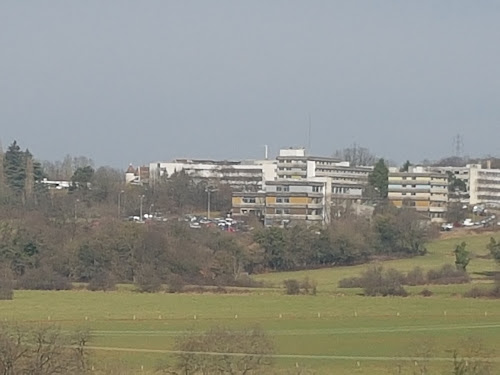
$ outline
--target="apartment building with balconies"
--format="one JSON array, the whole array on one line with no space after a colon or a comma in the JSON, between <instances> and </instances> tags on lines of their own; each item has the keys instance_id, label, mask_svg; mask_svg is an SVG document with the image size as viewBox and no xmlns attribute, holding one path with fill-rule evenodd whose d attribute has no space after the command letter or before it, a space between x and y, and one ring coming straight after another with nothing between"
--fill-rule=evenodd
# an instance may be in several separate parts
<instances>
[{"instance_id":1,"label":"apartment building with balconies","mask_svg":"<svg viewBox=\"0 0 500 375\"><path fill-rule=\"evenodd\" d=\"M331 189L331 180L327 178L317 178L304 180L286 179L271 181L266 181L263 191L253 193L237 192L233 193L232 202L232 210L234 217L242 216L255 215L261 218L263 222L266 226L280 226L293 225L299 223L322 225L327 224L330 220L330 201L329 192Z\"/></svg>"},{"instance_id":2,"label":"apartment building with balconies","mask_svg":"<svg viewBox=\"0 0 500 375\"><path fill-rule=\"evenodd\" d=\"M303 148L281 149L277 161L277 179L294 179L301 180L319 177L324 177L331 178L332 196L336 199L361 200L364 188L368 185L368 175L373 171L373 167L367 166L350 166L349 162L343 161L336 158L313 156L308 156Z\"/></svg>"},{"instance_id":3,"label":"apartment building with balconies","mask_svg":"<svg viewBox=\"0 0 500 375\"><path fill-rule=\"evenodd\" d=\"M394 206L399 208L404 207L410 207L427 216L434 222L444 222L448 205L448 176L438 173L431 172L420 167L414 167L408 172L393 172L389 173L388 184L388 198Z\"/></svg>"},{"instance_id":4,"label":"apartment building with balconies","mask_svg":"<svg viewBox=\"0 0 500 375\"><path fill-rule=\"evenodd\" d=\"M500 169L485 169L481 168L481 165L470 165L469 180L469 184L470 204L472 205L483 204L493 206L500 207Z\"/></svg>"}]
</instances>

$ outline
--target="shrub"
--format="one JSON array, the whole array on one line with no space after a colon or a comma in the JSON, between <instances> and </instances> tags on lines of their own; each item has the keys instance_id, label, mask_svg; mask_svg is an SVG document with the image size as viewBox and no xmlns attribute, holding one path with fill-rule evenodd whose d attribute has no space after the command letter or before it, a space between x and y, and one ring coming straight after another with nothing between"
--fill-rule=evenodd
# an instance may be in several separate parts
<instances>
[{"instance_id":1,"label":"shrub","mask_svg":"<svg viewBox=\"0 0 500 375\"><path fill-rule=\"evenodd\" d=\"M167 291L170 293L178 293L182 292L185 286L185 282L181 276L176 274L173 274L169 277L168 282L168 287Z\"/></svg>"},{"instance_id":2,"label":"shrub","mask_svg":"<svg viewBox=\"0 0 500 375\"><path fill-rule=\"evenodd\" d=\"M296 295L300 294L300 284L298 280L294 279L288 279L284 281L284 285L286 290L286 294L289 295Z\"/></svg>"},{"instance_id":3,"label":"shrub","mask_svg":"<svg viewBox=\"0 0 500 375\"><path fill-rule=\"evenodd\" d=\"M402 273L394 269L390 269L384 272L383 267L379 266L372 266L363 273L361 278L364 291L364 294L368 296L407 296L408 294L402 285L402 280L404 280Z\"/></svg>"},{"instance_id":4,"label":"shrub","mask_svg":"<svg viewBox=\"0 0 500 375\"><path fill-rule=\"evenodd\" d=\"M157 275L153 267L146 265L142 266L136 276L135 281L135 285L138 291L142 293L152 293L160 291L162 286L161 279Z\"/></svg>"},{"instance_id":5,"label":"shrub","mask_svg":"<svg viewBox=\"0 0 500 375\"><path fill-rule=\"evenodd\" d=\"M301 282L300 287L304 292L304 294L316 295L317 293L317 283L315 280L311 280L307 277Z\"/></svg>"},{"instance_id":6,"label":"shrub","mask_svg":"<svg viewBox=\"0 0 500 375\"><path fill-rule=\"evenodd\" d=\"M496 284L492 289L486 289L475 287L468 291L469 292L464 293L464 297L471 298L500 298L500 285Z\"/></svg>"},{"instance_id":7,"label":"shrub","mask_svg":"<svg viewBox=\"0 0 500 375\"><path fill-rule=\"evenodd\" d=\"M433 292L428 289L423 289L419 294L424 297L429 297L433 295Z\"/></svg>"},{"instance_id":8,"label":"shrub","mask_svg":"<svg viewBox=\"0 0 500 375\"><path fill-rule=\"evenodd\" d=\"M339 287L342 288L362 288L362 281L360 277L348 277L350 278L345 278L340 280L338 284Z\"/></svg>"},{"instance_id":9,"label":"shrub","mask_svg":"<svg viewBox=\"0 0 500 375\"><path fill-rule=\"evenodd\" d=\"M418 285L423 285L427 284L427 282L423 269L420 267L416 267L407 273L405 280L405 285L415 286Z\"/></svg>"},{"instance_id":10,"label":"shrub","mask_svg":"<svg viewBox=\"0 0 500 375\"><path fill-rule=\"evenodd\" d=\"M473 288L465 293L464 292L464 297L471 298L475 298L488 297L489 291L481 288L475 287L473 287Z\"/></svg>"},{"instance_id":11,"label":"shrub","mask_svg":"<svg viewBox=\"0 0 500 375\"><path fill-rule=\"evenodd\" d=\"M467 283L471 280L468 275L465 271L456 269L457 268L450 264L447 264L436 270L428 270L427 277L428 283L433 284L442 284L442 285Z\"/></svg>"},{"instance_id":12,"label":"shrub","mask_svg":"<svg viewBox=\"0 0 500 375\"><path fill-rule=\"evenodd\" d=\"M103 271L96 274L93 277L89 282L87 289L91 291L105 291L114 290L116 285L115 280L113 276L110 272Z\"/></svg>"},{"instance_id":13,"label":"shrub","mask_svg":"<svg viewBox=\"0 0 500 375\"><path fill-rule=\"evenodd\" d=\"M69 279L66 277L57 273L48 267L41 267L28 270L26 272L18 281L17 286L19 289L34 290L68 290L72 289L72 285Z\"/></svg>"}]
</instances>

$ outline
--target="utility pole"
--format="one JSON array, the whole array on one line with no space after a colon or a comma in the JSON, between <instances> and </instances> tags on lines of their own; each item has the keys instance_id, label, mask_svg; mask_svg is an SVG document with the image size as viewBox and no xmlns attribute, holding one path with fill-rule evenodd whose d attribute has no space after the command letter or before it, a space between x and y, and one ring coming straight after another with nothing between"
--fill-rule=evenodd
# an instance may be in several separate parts
<instances>
[{"instance_id":1,"label":"utility pole","mask_svg":"<svg viewBox=\"0 0 500 375\"><path fill-rule=\"evenodd\" d=\"M121 216L121 196L124 192L125 191L121 190L118 195L118 218L122 217Z\"/></svg>"},{"instance_id":2,"label":"utility pole","mask_svg":"<svg viewBox=\"0 0 500 375\"><path fill-rule=\"evenodd\" d=\"M145 196L144 195L140 195L140 220L142 223L143 219L143 200Z\"/></svg>"},{"instance_id":3,"label":"utility pole","mask_svg":"<svg viewBox=\"0 0 500 375\"><path fill-rule=\"evenodd\" d=\"M217 191L217 189L212 188L208 187L204 190L207 192L207 219L210 219L210 214L211 206L210 208L211 198L211 193Z\"/></svg>"},{"instance_id":4,"label":"utility pole","mask_svg":"<svg viewBox=\"0 0 500 375\"><path fill-rule=\"evenodd\" d=\"M77 204L79 201L79 199L77 199L75 200L74 209L74 219L76 223L77 220Z\"/></svg>"}]
</instances>

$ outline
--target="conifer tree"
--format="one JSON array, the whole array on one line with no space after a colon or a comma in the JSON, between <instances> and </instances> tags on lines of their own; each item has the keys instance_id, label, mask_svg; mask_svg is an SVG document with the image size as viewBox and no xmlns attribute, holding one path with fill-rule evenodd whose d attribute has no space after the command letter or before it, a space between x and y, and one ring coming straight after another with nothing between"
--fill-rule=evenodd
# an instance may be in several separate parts
<instances>
[{"instance_id":1,"label":"conifer tree","mask_svg":"<svg viewBox=\"0 0 500 375\"><path fill-rule=\"evenodd\" d=\"M5 181L8 187L17 195L21 197L25 186L26 172L26 164L24 154L15 140L8 148L4 156L4 169Z\"/></svg>"}]
</instances>

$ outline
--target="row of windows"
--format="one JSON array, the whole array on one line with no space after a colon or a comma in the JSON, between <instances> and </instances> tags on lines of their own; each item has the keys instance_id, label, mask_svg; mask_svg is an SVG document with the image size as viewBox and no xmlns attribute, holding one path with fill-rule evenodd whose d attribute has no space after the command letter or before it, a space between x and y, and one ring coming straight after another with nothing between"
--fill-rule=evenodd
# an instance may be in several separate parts
<instances>
[{"instance_id":1,"label":"row of windows","mask_svg":"<svg viewBox=\"0 0 500 375\"><path fill-rule=\"evenodd\" d=\"M496 180L482 179L478 179L477 182L479 184L497 185L499 185L500 184L500 180Z\"/></svg>"},{"instance_id":2,"label":"row of windows","mask_svg":"<svg viewBox=\"0 0 500 375\"><path fill-rule=\"evenodd\" d=\"M303 172L306 170L304 169L297 168L285 167L279 167L278 170L281 171L288 171Z\"/></svg>"},{"instance_id":3,"label":"row of windows","mask_svg":"<svg viewBox=\"0 0 500 375\"><path fill-rule=\"evenodd\" d=\"M351 189L348 187L333 187L332 189L332 193L339 194L346 194L350 193Z\"/></svg>"},{"instance_id":4,"label":"row of windows","mask_svg":"<svg viewBox=\"0 0 500 375\"><path fill-rule=\"evenodd\" d=\"M368 172L362 171L348 170L338 169L340 170L335 169L331 170L333 169L316 168L316 171L322 172L326 172L334 174L352 174L363 175L367 175L370 173Z\"/></svg>"},{"instance_id":5,"label":"row of windows","mask_svg":"<svg viewBox=\"0 0 500 375\"><path fill-rule=\"evenodd\" d=\"M320 209L309 209L306 214L309 215L320 215L322 214L322 210ZM283 214L290 214L290 209L276 209L274 213L278 215Z\"/></svg>"},{"instance_id":6,"label":"row of windows","mask_svg":"<svg viewBox=\"0 0 500 375\"><path fill-rule=\"evenodd\" d=\"M254 197L243 197L242 199L243 203L256 203L256 198Z\"/></svg>"},{"instance_id":7,"label":"row of windows","mask_svg":"<svg viewBox=\"0 0 500 375\"><path fill-rule=\"evenodd\" d=\"M306 164L306 162L302 160L285 159L278 161L282 163L287 163L302 164Z\"/></svg>"},{"instance_id":8,"label":"row of windows","mask_svg":"<svg viewBox=\"0 0 500 375\"><path fill-rule=\"evenodd\" d=\"M477 191L482 192L499 193L500 191L500 187L481 187L481 186L477 188Z\"/></svg>"},{"instance_id":9,"label":"row of windows","mask_svg":"<svg viewBox=\"0 0 500 375\"><path fill-rule=\"evenodd\" d=\"M288 192L290 191L290 187L288 186L276 186L276 191L280 192L284 191L282 192Z\"/></svg>"},{"instance_id":10,"label":"row of windows","mask_svg":"<svg viewBox=\"0 0 500 375\"><path fill-rule=\"evenodd\" d=\"M487 201L498 201L500 200L500 196L498 195L491 195L482 194L478 195L478 197L480 200Z\"/></svg>"},{"instance_id":11,"label":"row of windows","mask_svg":"<svg viewBox=\"0 0 500 375\"><path fill-rule=\"evenodd\" d=\"M500 178L500 173L496 172L487 172L481 171L477 174L479 174L479 176L489 178L489 177L493 177Z\"/></svg>"},{"instance_id":12,"label":"row of windows","mask_svg":"<svg viewBox=\"0 0 500 375\"><path fill-rule=\"evenodd\" d=\"M277 197L276 199L276 203L290 203L290 199L287 197Z\"/></svg>"}]
</instances>

